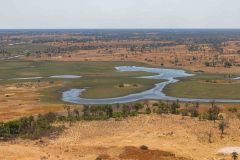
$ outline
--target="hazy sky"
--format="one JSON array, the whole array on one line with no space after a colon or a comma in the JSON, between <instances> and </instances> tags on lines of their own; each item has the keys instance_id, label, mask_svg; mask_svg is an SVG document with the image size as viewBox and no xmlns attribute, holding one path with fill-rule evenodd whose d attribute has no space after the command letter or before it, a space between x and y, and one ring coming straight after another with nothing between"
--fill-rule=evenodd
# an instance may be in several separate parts
<instances>
[{"instance_id":1,"label":"hazy sky","mask_svg":"<svg viewBox=\"0 0 240 160\"><path fill-rule=\"evenodd\" d=\"M240 0L0 0L1 9L0 10L0 28L8 29L9 28L240 28Z\"/></svg>"}]
</instances>

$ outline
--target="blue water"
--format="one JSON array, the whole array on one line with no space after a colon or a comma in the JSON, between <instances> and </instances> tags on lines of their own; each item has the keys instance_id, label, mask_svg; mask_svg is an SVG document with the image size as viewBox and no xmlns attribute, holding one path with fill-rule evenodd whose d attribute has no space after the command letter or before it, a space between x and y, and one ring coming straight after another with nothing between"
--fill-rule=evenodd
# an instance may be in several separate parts
<instances>
[{"instance_id":1,"label":"blue water","mask_svg":"<svg viewBox=\"0 0 240 160\"><path fill-rule=\"evenodd\" d=\"M153 76L140 77L138 78L157 79L162 79L166 80L166 81L156 84L154 88L139 93L131 94L125 96L113 98L95 99L91 99L81 98L81 94L88 89L72 89L65 91L62 95L62 101L78 104L108 104L123 103L132 102L140 100L150 99L161 100L176 100L188 102L210 102L214 100L216 102L224 102L229 103L240 102L240 99L231 99L233 100L227 99L200 99L176 97L168 96L163 93L163 90L165 86L169 84L178 82L179 81L175 78L194 76L193 74L189 74L187 73L183 70L172 69L154 68L139 67L131 66L120 66L115 69L121 72L130 72L141 71L153 73L157 74Z\"/></svg>"}]
</instances>

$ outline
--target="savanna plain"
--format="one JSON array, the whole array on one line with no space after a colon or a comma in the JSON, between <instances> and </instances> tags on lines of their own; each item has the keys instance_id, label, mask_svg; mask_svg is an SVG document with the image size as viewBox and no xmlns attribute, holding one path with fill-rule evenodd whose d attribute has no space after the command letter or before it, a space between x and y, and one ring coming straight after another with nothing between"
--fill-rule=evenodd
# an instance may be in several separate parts
<instances>
[{"instance_id":1,"label":"savanna plain","mask_svg":"<svg viewBox=\"0 0 240 160\"><path fill-rule=\"evenodd\" d=\"M100 160L130 159L135 160L230 160L238 157L240 150L240 103L217 103L216 100L240 100L240 30L234 30L23 30L0 30L0 148L0 159L7 160L61 160L65 159ZM167 85L162 92L167 95L176 98L176 100L147 99L111 104L92 104L70 103L63 100L63 93L71 89L86 89L78 96L87 99L100 99L122 97L152 89L157 84L166 82L167 79L141 78L147 76L152 76L157 74L146 72L123 72L116 70L120 66L133 66L182 70L193 75L188 77L178 77L178 82ZM179 101L178 98L211 99L208 103L201 103L197 101Z\"/></svg>"}]
</instances>

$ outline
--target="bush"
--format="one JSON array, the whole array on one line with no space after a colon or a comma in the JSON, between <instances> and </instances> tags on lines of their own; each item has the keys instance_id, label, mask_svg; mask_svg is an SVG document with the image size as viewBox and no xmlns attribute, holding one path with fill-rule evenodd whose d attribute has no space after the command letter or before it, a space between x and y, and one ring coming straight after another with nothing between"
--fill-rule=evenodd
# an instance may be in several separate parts
<instances>
[{"instance_id":1,"label":"bush","mask_svg":"<svg viewBox=\"0 0 240 160\"><path fill-rule=\"evenodd\" d=\"M138 112L137 114L137 111L130 111L130 114L128 115L133 116L137 116Z\"/></svg>"},{"instance_id":2,"label":"bush","mask_svg":"<svg viewBox=\"0 0 240 160\"><path fill-rule=\"evenodd\" d=\"M102 160L102 158L101 157L97 157L96 160Z\"/></svg>"},{"instance_id":3,"label":"bush","mask_svg":"<svg viewBox=\"0 0 240 160\"><path fill-rule=\"evenodd\" d=\"M58 121L63 122L67 121L67 118L64 116L59 116L57 119Z\"/></svg>"},{"instance_id":4,"label":"bush","mask_svg":"<svg viewBox=\"0 0 240 160\"><path fill-rule=\"evenodd\" d=\"M122 108L122 112L124 117L127 117L129 115L130 111L130 109L128 105L123 105Z\"/></svg>"},{"instance_id":5,"label":"bush","mask_svg":"<svg viewBox=\"0 0 240 160\"><path fill-rule=\"evenodd\" d=\"M237 113L238 112L237 108L233 107L232 107L227 110L232 113Z\"/></svg>"},{"instance_id":6,"label":"bush","mask_svg":"<svg viewBox=\"0 0 240 160\"><path fill-rule=\"evenodd\" d=\"M229 68L232 66L232 63L228 61L225 61L224 63L224 67Z\"/></svg>"},{"instance_id":7,"label":"bush","mask_svg":"<svg viewBox=\"0 0 240 160\"><path fill-rule=\"evenodd\" d=\"M135 103L133 106L134 108L137 112L144 107L142 103Z\"/></svg>"},{"instance_id":8,"label":"bush","mask_svg":"<svg viewBox=\"0 0 240 160\"><path fill-rule=\"evenodd\" d=\"M146 115L147 114L151 114L151 110L148 106L145 110Z\"/></svg>"},{"instance_id":9,"label":"bush","mask_svg":"<svg viewBox=\"0 0 240 160\"><path fill-rule=\"evenodd\" d=\"M47 135L51 133L57 129L57 128L52 126L52 123L56 121L57 117L56 114L50 113L43 115L40 114L35 120L33 116L22 118L18 120L11 121L4 123L0 123L0 137L4 139L14 138L18 137L31 138L39 138L43 136Z\"/></svg>"},{"instance_id":10,"label":"bush","mask_svg":"<svg viewBox=\"0 0 240 160\"><path fill-rule=\"evenodd\" d=\"M157 111L155 112L159 114L166 113L170 112L169 111L169 107L167 106L168 105L162 102L159 102Z\"/></svg>"},{"instance_id":11,"label":"bush","mask_svg":"<svg viewBox=\"0 0 240 160\"><path fill-rule=\"evenodd\" d=\"M122 118L123 117L123 113L121 112L113 112L113 116L111 117L116 118Z\"/></svg>"},{"instance_id":12,"label":"bush","mask_svg":"<svg viewBox=\"0 0 240 160\"><path fill-rule=\"evenodd\" d=\"M191 111L191 117L198 117L199 113L198 110L194 109L192 110Z\"/></svg>"},{"instance_id":13,"label":"bush","mask_svg":"<svg viewBox=\"0 0 240 160\"><path fill-rule=\"evenodd\" d=\"M133 84L134 87L138 87L138 85L137 84Z\"/></svg>"},{"instance_id":14,"label":"bush","mask_svg":"<svg viewBox=\"0 0 240 160\"><path fill-rule=\"evenodd\" d=\"M206 120L210 119L210 117L208 113L206 112L202 112L204 113L200 113L198 116L200 121L201 120Z\"/></svg>"},{"instance_id":15,"label":"bush","mask_svg":"<svg viewBox=\"0 0 240 160\"><path fill-rule=\"evenodd\" d=\"M122 83L120 84L119 85L120 88L124 88L124 84Z\"/></svg>"},{"instance_id":16,"label":"bush","mask_svg":"<svg viewBox=\"0 0 240 160\"><path fill-rule=\"evenodd\" d=\"M148 147L146 145L142 145L141 144L140 149L144 150L148 150Z\"/></svg>"},{"instance_id":17,"label":"bush","mask_svg":"<svg viewBox=\"0 0 240 160\"><path fill-rule=\"evenodd\" d=\"M205 62L205 66L209 67L210 65L210 63L209 62Z\"/></svg>"},{"instance_id":18,"label":"bush","mask_svg":"<svg viewBox=\"0 0 240 160\"><path fill-rule=\"evenodd\" d=\"M50 123L52 123L57 120L57 115L55 113L51 112L50 112L45 115L44 116L45 119Z\"/></svg>"},{"instance_id":19,"label":"bush","mask_svg":"<svg viewBox=\"0 0 240 160\"><path fill-rule=\"evenodd\" d=\"M188 112L189 114L188 110L181 110L182 117L183 116L188 116Z\"/></svg>"}]
</instances>

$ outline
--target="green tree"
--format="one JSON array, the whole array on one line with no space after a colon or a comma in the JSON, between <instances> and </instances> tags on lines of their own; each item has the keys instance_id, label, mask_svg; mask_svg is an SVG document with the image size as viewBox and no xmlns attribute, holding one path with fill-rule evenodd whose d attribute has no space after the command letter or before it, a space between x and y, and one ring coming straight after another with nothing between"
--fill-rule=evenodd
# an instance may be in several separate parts
<instances>
[{"instance_id":1,"label":"green tree","mask_svg":"<svg viewBox=\"0 0 240 160\"><path fill-rule=\"evenodd\" d=\"M177 101L176 101L172 102L172 104L170 106L170 108L171 114L177 114L177 109L180 108L179 102Z\"/></svg>"},{"instance_id":2,"label":"green tree","mask_svg":"<svg viewBox=\"0 0 240 160\"><path fill-rule=\"evenodd\" d=\"M129 115L130 111L130 109L128 105L124 104L122 107L122 112L124 117L127 117Z\"/></svg>"}]
</instances>

